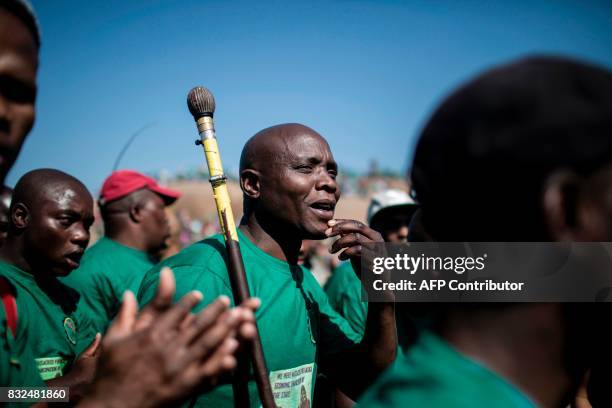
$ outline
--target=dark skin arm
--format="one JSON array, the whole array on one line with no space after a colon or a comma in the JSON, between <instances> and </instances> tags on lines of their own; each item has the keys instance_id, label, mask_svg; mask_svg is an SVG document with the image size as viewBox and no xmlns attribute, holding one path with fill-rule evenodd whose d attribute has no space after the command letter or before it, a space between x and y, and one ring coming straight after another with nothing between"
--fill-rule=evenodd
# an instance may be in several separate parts
<instances>
[{"instance_id":1,"label":"dark skin arm","mask_svg":"<svg viewBox=\"0 0 612 408\"><path fill-rule=\"evenodd\" d=\"M356 399L377 378L379 374L393 362L396 355L397 341L394 300L392 293L385 293L389 297L389 302L377 302L369 303L365 331L362 341L352 349L330 356L321 362L322 371L335 381L341 390L351 398ZM368 243L379 242L384 242L380 234L362 223L354 220L332 220L328 222L330 227L325 233L330 237L337 236L341 237L332 245L330 252L334 253L343 250L338 257L342 260L350 259L355 271L361 271L362 246Z\"/></svg>"}]
</instances>

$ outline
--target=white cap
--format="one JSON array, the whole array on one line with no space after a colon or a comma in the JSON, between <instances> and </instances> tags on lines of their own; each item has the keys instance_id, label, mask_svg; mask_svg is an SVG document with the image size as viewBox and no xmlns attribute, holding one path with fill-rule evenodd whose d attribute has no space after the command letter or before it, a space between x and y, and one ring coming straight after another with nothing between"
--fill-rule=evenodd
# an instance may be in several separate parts
<instances>
[{"instance_id":1,"label":"white cap","mask_svg":"<svg viewBox=\"0 0 612 408\"><path fill-rule=\"evenodd\" d=\"M395 189L390 189L378 193L373 196L369 205L367 218L369 225L373 217L382 210L392 207L399 207L404 206L417 208L418 204L414 200L407 192Z\"/></svg>"}]
</instances>

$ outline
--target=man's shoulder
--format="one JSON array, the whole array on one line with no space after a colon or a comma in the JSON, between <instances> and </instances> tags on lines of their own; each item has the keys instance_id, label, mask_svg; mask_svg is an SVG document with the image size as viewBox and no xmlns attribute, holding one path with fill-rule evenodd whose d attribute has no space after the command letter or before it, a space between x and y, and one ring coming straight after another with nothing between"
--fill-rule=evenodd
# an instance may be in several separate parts
<instances>
[{"instance_id":1,"label":"man's shoulder","mask_svg":"<svg viewBox=\"0 0 612 408\"><path fill-rule=\"evenodd\" d=\"M21 271L17 268L7 262L3 260L0 260L0 275L11 281L16 280L18 280L18 275L20 275Z\"/></svg>"},{"instance_id":2,"label":"man's shoulder","mask_svg":"<svg viewBox=\"0 0 612 408\"><path fill-rule=\"evenodd\" d=\"M61 281L71 287L81 290L92 287L97 287L97 283L100 279L107 280L104 276L108 270L111 274L116 270L113 268L112 253L104 253L96 249L95 245L86 250L82 258L78 268L70 272L67 276L60 278Z\"/></svg>"},{"instance_id":3,"label":"man's shoulder","mask_svg":"<svg viewBox=\"0 0 612 408\"><path fill-rule=\"evenodd\" d=\"M18 327L24 327L30 324L36 325L42 319L51 319L53 315L59 311L65 314L71 314L76 313L81 303L81 297L78 292L57 278L52 278L38 281L33 278L24 277L25 272L14 269L12 274L6 273L9 269L4 270L0 270L0 274L6 281L15 299L19 324Z\"/></svg>"},{"instance_id":4,"label":"man's shoulder","mask_svg":"<svg viewBox=\"0 0 612 408\"><path fill-rule=\"evenodd\" d=\"M393 406L423 406L442 407L451 406L459 408L480 408L489 407L492 401L496 401L496 406L506 408L536 408L531 402L520 394L512 395L500 391L496 388L478 382L458 381L452 381L451 376L437 375L427 371L421 372L420 367L407 367L408 361L402 361L400 357L389 370L380 377L366 392L358 402L359 407L367 408Z\"/></svg>"},{"instance_id":5,"label":"man's shoulder","mask_svg":"<svg viewBox=\"0 0 612 408\"><path fill-rule=\"evenodd\" d=\"M147 302L152 298L157 287L160 272L165 266L173 270L177 286L176 297L194 289L202 290L202 286L206 286L210 294L213 286L218 286L220 290L229 286L229 281L227 275L226 256L225 247L221 235L216 235L193 244L182 250L177 254L162 261L149 270L142 281L138 295L139 302Z\"/></svg>"},{"instance_id":6,"label":"man's shoulder","mask_svg":"<svg viewBox=\"0 0 612 408\"><path fill-rule=\"evenodd\" d=\"M102 238L86 250L77 269L73 271L65 278L63 280L67 282L86 280L90 280L95 275L100 275L105 273L105 271L112 270L113 265L118 261L113 250L113 246L109 239Z\"/></svg>"},{"instance_id":7,"label":"man's shoulder","mask_svg":"<svg viewBox=\"0 0 612 408\"><path fill-rule=\"evenodd\" d=\"M73 304L77 303L80 297L79 293L71 287L66 285L62 280L56 277L45 279L37 279L28 273L10 264L4 262L0 262L0 276L4 277L18 298L23 297L22 293L27 293L40 300L47 300L59 304Z\"/></svg>"},{"instance_id":8,"label":"man's shoulder","mask_svg":"<svg viewBox=\"0 0 612 408\"><path fill-rule=\"evenodd\" d=\"M360 281L356 274L350 261L346 261L338 266L335 270L333 275L337 275L343 282L351 282Z\"/></svg>"},{"instance_id":9,"label":"man's shoulder","mask_svg":"<svg viewBox=\"0 0 612 408\"><path fill-rule=\"evenodd\" d=\"M311 271L304 266L300 266L303 274L303 278L302 285L306 290L314 294L318 297L319 296L326 297L324 290L316 279Z\"/></svg>"},{"instance_id":10,"label":"man's shoulder","mask_svg":"<svg viewBox=\"0 0 612 408\"><path fill-rule=\"evenodd\" d=\"M125 261L121 257L117 257L118 249L122 248L122 245L106 237L103 237L86 250L82 258L79 269L85 269L92 270L95 274L95 270L105 271L105 269L99 266L113 265Z\"/></svg>"},{"instance_id":11,"label":"man's shoulder","mask_svg":"<svg viewBox=\"0 0 612 408\"><path fill-rule=\"evenodd\" d=\"M498 407L532 408L536 407L524 394L502 378L485 367L458 352L438 336L430 332L426 331L421 333L417 341L405 356L399 357L393 364L366 393L360 402L360 406L409 406L413 405L471 407L476 408L490 406L490 401L495 401Z\"/></svg>"},{"instance_id":12,"label":"man's shoulder","mask_svg":"<svg viewBox=\"0 0 612 408\"><path fill-rule=\"evenodd\" d=\"M439 406L450 406L449 404L441 405L442 401L452 404L452 399L448 401L449 393L445 381L438 376L432 374L421 361L413 361L410 354L406 356L400 356L394 362L364 394L359 401L359 407L365 407L417 405Z\"/></svg>"},{"instance_id":13,"label":"man's shoulder","mask_svg":"<svg viewBox=\"0 0 612 408\"><path fill-rule=\"evenodd\" d=\"M87 249L83 257L84 259L93 256L101 256L112 252L113 246L114 248L113 242L110 238L102 237Z\"/></svg>"},{"instance_id":14,"label":"man's shoulder","mask_svg":"<svg viewBox=\"0 0 612 408\"><path fill-rule=\"evenodd\" d=\"M185 248L176 254L159 263L154 269L161 269L161 267L179 268L188 267L200 268L205 267L211 269L219 268L226 269L226 250L223 238L220 234L217 234L195 243Z\"/></svg>"},{"instance_id":15,"label":"man's shoulder","mask_svg":"<svg viewBox=\"0 0 612 408\"><path fill-rule=\"evenodd\" d=\"M383 381L375 383L372 387L370 387L358 402L358 407L367 408L401 406L419 406L442 407L450 406L460 408L479 408L478 399L474 400L466 400L460 395L451 390L442 389L431 384L420 382L404 381L400 378L388 378Z\"/></svg>"},{"instance_id":16,"label":"man's shoulder","mask_svg":"<svg viewBox=\"0 0 612 408\"><path fill-rule=\"evenodd\" d=\"M337 267L332 274L325 286L325 292L329 295L338 295L341 293L347 292L352 285L356 285L360 287L360 281L354 271L351 262L345 262Z\"/></svg>"},{"instance_id":17,"label":"man's shoulder","mask_svg":"<svg viewBox=\"0 0 612 408\"><path fill-rule=\"evenodd\" d=\"M25 272L18 268L4 261L0 261L0 274L5 280L13 293L17 299L21 299L32 291L36 291L37 285L35 279Z\"/></svg>"}]
</instances>

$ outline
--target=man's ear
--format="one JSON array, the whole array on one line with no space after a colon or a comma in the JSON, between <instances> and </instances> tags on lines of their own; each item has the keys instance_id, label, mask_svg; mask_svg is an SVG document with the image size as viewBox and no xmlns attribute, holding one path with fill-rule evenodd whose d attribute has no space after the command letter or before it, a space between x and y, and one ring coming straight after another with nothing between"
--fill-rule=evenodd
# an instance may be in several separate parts
<instances>
[{"instance_id":1,"label":"man's ear","mask_svg":"<svg viewBox=\"0 0 612 408\"><path fill-rule=\"evenodd\" d=\"M544 186L543 195L543 201L544 215L549 234L554 241L575 241L580 240L583 229L582 221L579 212L579 192L583 179L571 171L559 170L552 173L548 178Z\"/></svg>"},{"instance_id":2,"label":"man's ear","mask_svg":"<svg viewBox=\"0 0 612 408\"><path fill-rule=\"evenodd\" d=\"M131 220L135 223L141 223L143 218L143 210L144 206L141 202L137 202L137 203L132 204L129 209L129 216Z\"/></svg>"},{"instance_id":3,"label":"man's ear","mask_svg":"<svg viewBox=\"0 0 612 408\"><path fill-rule=\"evenodd\" d=\"M258 171L251 169L244 169L240 174L240 185L243 192L248 198L255 199L259 198L260 194L260 174Z\"/></svg>"},{"instance_id":4,"label":"man's ear","mask_svg":"<svg viewBox=\"0 0 612 408\"><path fill-rule=\"evenodd\" d=\"M17 203L13 208L11 212L11 222L15 228L19 229L23 229L27 227L30 221L30 215L29 210L25 204L21 203Z\"/></svg>"}]
</instances>

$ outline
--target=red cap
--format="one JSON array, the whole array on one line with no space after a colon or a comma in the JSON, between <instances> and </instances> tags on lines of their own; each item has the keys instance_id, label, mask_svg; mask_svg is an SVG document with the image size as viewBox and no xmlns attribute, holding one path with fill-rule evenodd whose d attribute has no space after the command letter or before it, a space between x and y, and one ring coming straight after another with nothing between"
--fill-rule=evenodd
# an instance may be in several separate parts
<instances>
[{"instance_id":1,"label":"red cap","mask_svg":"<svg viewBox=\"0 0 612 408\"><path fill-rule=\"evenodd\" d=\"M124 197L140 189L146 188L161 196L167 205L172 203L182 194L178 191L159 186L155 179L146 176L138 172L130 170L120 170L112 173L104 182L101 190L99 199L100 205L104 205L110 202Z\"/></svg>"}]
</instances>

